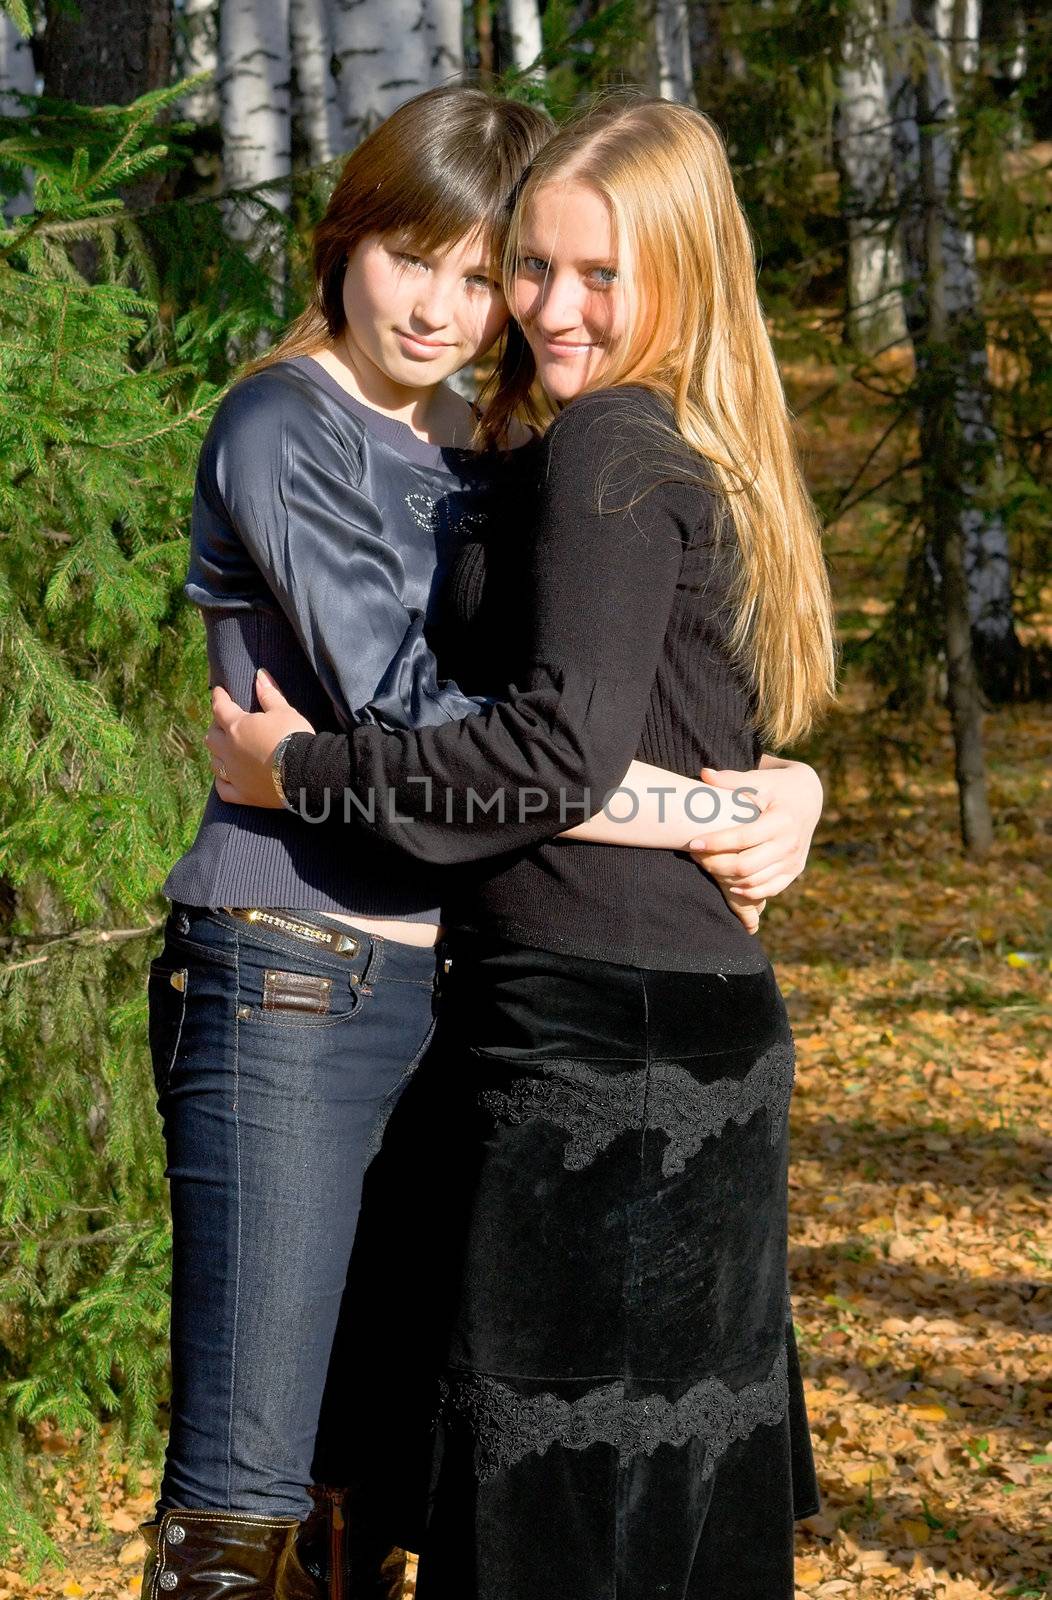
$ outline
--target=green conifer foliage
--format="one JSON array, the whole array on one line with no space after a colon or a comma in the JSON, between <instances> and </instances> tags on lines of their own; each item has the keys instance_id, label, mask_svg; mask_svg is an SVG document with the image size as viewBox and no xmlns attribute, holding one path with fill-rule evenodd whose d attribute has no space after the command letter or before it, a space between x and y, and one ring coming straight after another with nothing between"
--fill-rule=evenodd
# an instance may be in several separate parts
<instances>
[{"instance_id":1,"label":"green conifer foliage","mask_svg":"<svg viewBox=\"0 0 1052 1600\"><path fill-rule=\"evenodd\" d=\"M233 333L256 332L272 310L253 319L252 281L240 281L237 310L220 303L231 274L213 209L173 204L139 222L119 198L135 178L178 159L159 119L181 86L123 108L89 112L54 104L0 126L0 174L33 170L37 209L0 233L0 1324L0 1558L17 1538L38 1558L48 1549L22 1472L22 1448L44 1420L97 1445L103 1430L134 1457L156 1449L158 1404L166 1390L169 1246L162 1151L145 1035L145 969L158 944L162 877L194 833L211 777L201 739L208 721L207 672L200 621L181 596L193 469L202 434L226 379L224 344ZM190 279L192 246L198 293L180 316L169 285ZM92 280L77 271L77 246L91 241Z\"/></svg>"}]
</instances>

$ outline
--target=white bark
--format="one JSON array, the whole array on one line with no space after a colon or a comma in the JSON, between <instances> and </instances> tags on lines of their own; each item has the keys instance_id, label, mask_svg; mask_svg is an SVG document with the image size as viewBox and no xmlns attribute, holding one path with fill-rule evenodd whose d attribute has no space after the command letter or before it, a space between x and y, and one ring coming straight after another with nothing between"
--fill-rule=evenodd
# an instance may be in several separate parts
<instances>
[{"instance_id":1,"label":"white bark","mask_svg":"<svg viewBox=\"0 0 1052 1600\"><path fill-rule=\"evenodd\" d=\"M342 152L342 118L338 101L336 81L332 71L332 43L328 10L324 0L290 0L290 34L294 90L294 115L305 136L312 166L331 161Z\"/></svg>"},{"instance_id":2,"label":"white bark","mask_svg":"<svg viewBox=\"0 0 1052 1600\"><path fill-rule=\"evenodd\" d=\"M850 341L861 349L873 352L907 336L901 296L902 265L894 218L894 184L888 85L876 6L870 3L861 6L849 25L838 70L836 134L848 236L848 276L847 313Z\"/></svg>"},{"instance_id":3,"label":"white bark","mask_svg":"<svg viewBox=\"0 0 1052 1600\"><path fill-rule=\"evenodd\" d=\"M459 79L464 67L464 12L462 0L425 0L424 7L428 84L433 87L454 83Z\"/></svg>"},{"instance_id":4,"label":"white bark","mask_svg":"<svg viewBox=\"0 0 1052 1600\"><path fill-rule=\"evenodd\" d=\"M973 76L978 69L979 56L980 0L937 0L935 26L939 41L948 51L956 71L965 76Z\"/></svg>"},{"instance_id":5,"label":"white bark","mask_svg":"<svg viewBox=\"0 0 1052 1600\"><path fill-rule=\"evenodd\" d=\"M690 45L690 30L686 0L656 0L655 13L655 40L658 70L658 87L661 98L688 105L696 105Z\"/></svg>"},{"instance_id":6,"label":"white bark","mask_svg":"<svg viewBox=\"0 0 1052 1600\"><path fill-rule=\"evenodd\" d=\"M939 35L935 0L891 0L898 59L892 69L890 101L893 113L893 147L900 204L907 316L921 366L926 361L925 338L931 324L925 284L931 252L937 251L941 281L941 309L951 329L971 328L967 362L959 363L954 408L971 469L971 481L963 483L961 520L973 634L991 656L1014 641L1010 556L1006 528L996 505L982 504L984 487L1000 469L1001 457L991 412L988 362L974 236L962 218L957 193L956 108L949 41ZM937 125L932 135L930 193L935 199L934 208L922 185L919 121L924 119L916 78L911 75L911 53L922 45L925 51L924 94L927 118Z\"/></svg>"},{"instance_id":7,"label":"white bark","mask_svg":"<svg viewBox=\"0 0 1052 1600\"><path fill-rule=\"evenodd\" d=\"M36 74L29 39L22 36L9 15L0 12L0 114L11 117L25 115L26 107L13 97L18 94L33 95L36 91ZM23 186L19 192L4 196L4 215L9 221L34 209L32 193L32 171L23 168Z\"/></svg>"},{"instance_id":8,"label":"white bark","mask_svg":"<svg viewBox=\"0 0 1052 1600\"><path fill-rule=\"evenodd\" d=\"M510 57L511 64L516 72L541 81L546 74L541 58L543 49L542 27L538 0L502 0L500 17L501 39Z\"/></svg>"},{"instance_id":9,"label":"white bark","mask_svg":"<svg viewBox=\"0 0 1052 1600\"><path fill-rule=\"evenodd\" d=\"M259 188L289 175L291 162L290 51L289 0L222 0L219 33L219 89L223 144L223 177L225 189ZM241 199L227 206L227 225L232 236L245 242L250 249L262 253L270 242L270 231L261 220L263 210ZM265 200L280 211L288 208L288 192L286 184L265 191Z\"/></svg>"},{"instance_id":10,"label":"white bark","mask_svg":"<svg viewBox=\"0 0 1052 1600\"><path fill-rule=\"evenodd\" d=\"M329 0L334 59L338 62L337 90L342 121L341 148L351 151L367 133L405 101L429 87L431 71L426 0Z\"/></svg>"},{"instance_id":11,"label":"white bark","mask_svg":"<svg viewBox=\"0 0 1052 1600\"><path fill-rule=\"evenodd\" d=\"M188 93L180 103L180 114L199 126L216 122L219 117L219 97L216 81L218 55L219 0L185 0L181 14L177 14L175 44L177 73L180 78L187 78L202 72L212 73L211 81Z\"/></svg>"}]
</instances>

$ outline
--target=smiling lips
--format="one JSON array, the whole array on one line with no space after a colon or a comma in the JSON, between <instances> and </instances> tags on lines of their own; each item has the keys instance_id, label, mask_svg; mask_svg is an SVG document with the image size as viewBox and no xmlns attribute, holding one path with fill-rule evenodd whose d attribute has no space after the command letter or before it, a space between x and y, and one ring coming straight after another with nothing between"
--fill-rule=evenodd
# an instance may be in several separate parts
<instances>
[{"instance_id":1,"label":"smiling lips","mask_svg":"<svg viewBox=\"0 0 1052 1600\"><path fill-rule=\"evenodd\" d=\"M554 353L565 354L574 354L597 347L594 342L557 340L546 336L544 342L547 348Z\"/></svg>"},{"instance_id":2,"label":"smiling lips","mask_svg":"<svg viewBox=\"0 0 1052 1600\"><path fill-rule=\"evenodd\" d=\"M399 329L395 329L397 336L412 349L437 353L450 347L447 342L430 339L425 339Z\"/></svg>"}]
</instances>

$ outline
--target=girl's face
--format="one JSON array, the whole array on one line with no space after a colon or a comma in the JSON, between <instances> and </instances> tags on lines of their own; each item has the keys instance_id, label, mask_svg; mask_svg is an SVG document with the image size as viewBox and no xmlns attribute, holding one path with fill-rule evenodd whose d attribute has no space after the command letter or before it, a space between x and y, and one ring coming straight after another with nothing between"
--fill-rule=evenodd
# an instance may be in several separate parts
<instances>
[{"instance_id":1,"label":"girl's face","mask_svg":"<svg viewBox=\"0 0 1052 1600\"><path fill-rule=\"evenodd\" d=\"M408 389L434 386L486 351L501 333L508 319L508 309L486 240L481 234L465 238L453 246L422 255L407 242L392 236L373 234L361 240L349 256L343 284L343 302L347 322L345 332L352 356L367 361L391 382Z\"/></svg>"},{"instance_id":2,"label":"girl's face","mask_svg":"<svg viewBox=\"0 0 1052 1600\"><path fill-rule=\"evenodd\" d=\"M551 400L569 402L600 375L609 350L625 329L627 309L624 283L620 277L611 216L605 200L592 188L573 180L545 184L537 191L524 218L515 273L514 311L533 353L541 383Z\"/></svg>"}]
</instances>

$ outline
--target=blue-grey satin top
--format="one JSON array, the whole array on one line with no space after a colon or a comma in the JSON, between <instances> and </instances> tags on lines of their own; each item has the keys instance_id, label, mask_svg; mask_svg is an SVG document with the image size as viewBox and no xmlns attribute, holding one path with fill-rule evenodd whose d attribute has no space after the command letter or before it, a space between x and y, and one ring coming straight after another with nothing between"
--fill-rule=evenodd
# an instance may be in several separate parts
<instances>
[{"instance_id":1,"label":"blue-grey satin top","mask_svg":"<svg viewBox=\"0 0 1052 1600\"><path fill-rule=\"evenodd\" d=\"M409 728L462 718L486 704L443 678L426 636L446 568L468 534L482 530L532 477L532 446L504 455L441 448L420 440L409 427L354 399L310 356L281 361L239 382L222 400L202 446L193 502L189 572L183 592L202 610L212 685L221 684L245 709L259 709L253 692L256 667L265 666L291 702L321 730L338 731L364 721ZM193 905L269 905L434 921L444 892L443 869L430 868L375 840L351 836L338 819L312 825L288 813L228 805L211 789L195 842L173 867L162 889L169 898Z\"/></svg>"}]
</instances>

